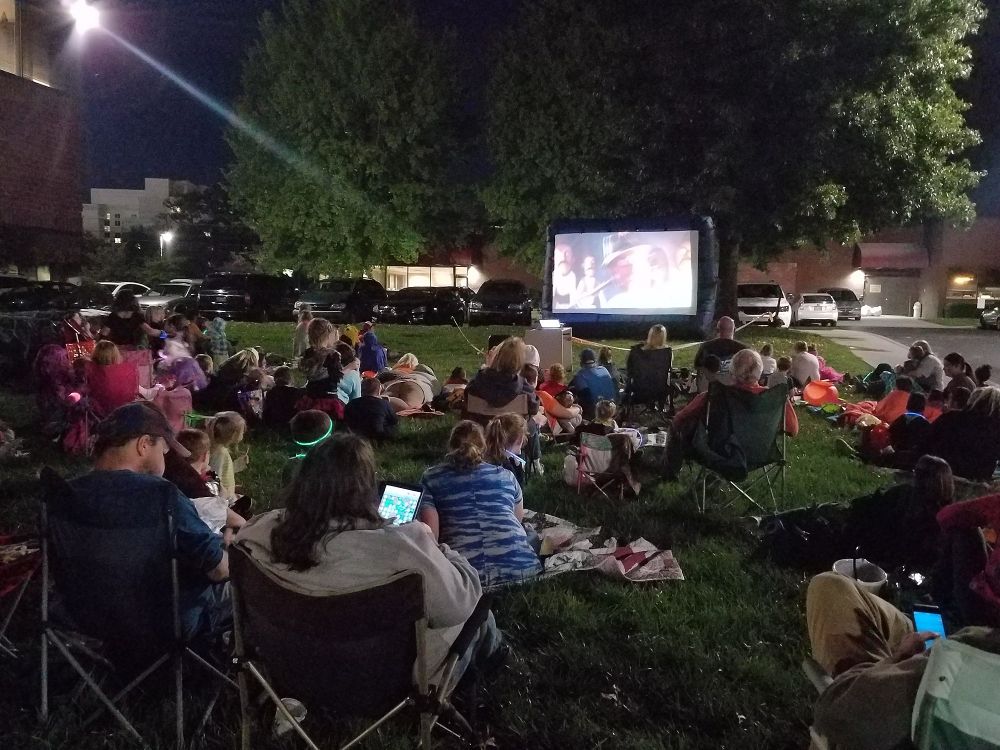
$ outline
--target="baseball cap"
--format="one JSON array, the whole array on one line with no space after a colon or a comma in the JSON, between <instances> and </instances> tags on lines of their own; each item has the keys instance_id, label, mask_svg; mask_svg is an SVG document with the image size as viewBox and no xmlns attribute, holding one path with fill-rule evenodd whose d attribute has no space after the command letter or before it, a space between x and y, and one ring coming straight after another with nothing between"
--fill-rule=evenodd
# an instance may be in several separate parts
<instances>
[{"instance_id":1,"label":"baseball cap","mask_svg":"<svg viewBox=\"0 0 1000 750\"><path fill-rule=\"evenodd\" d=\"M524 351L524 355L525 364L531 365L537 368L540 368L540 353L534 345L525 345Z\"/></svg>"},{"instance_id":2,"label":"baseball cap","mask_svg":"<svg viewBox=\"0 0 1000 750\"><path fill-rule=\"evenodd\" d=\"M163 413L153 405L141 402L135 402L118 407L96 426L95 432L99 438L105 438L113 442L126 441L146 435L164 438L172 451L183 458L190 457L190 452L176 440L174 432Z\"/></svg>"},{"instance_id":3,"label":"baseball cap","mask_svg":"<svg viewBox=\"0 0 1000 750\"><path fill-rule=\"evenodd\" d=\"M594 350L589 348L586 348L581 351L580 360L581 364L587 364L596 362L596 356Z\"/></svg>"}]
</instances>

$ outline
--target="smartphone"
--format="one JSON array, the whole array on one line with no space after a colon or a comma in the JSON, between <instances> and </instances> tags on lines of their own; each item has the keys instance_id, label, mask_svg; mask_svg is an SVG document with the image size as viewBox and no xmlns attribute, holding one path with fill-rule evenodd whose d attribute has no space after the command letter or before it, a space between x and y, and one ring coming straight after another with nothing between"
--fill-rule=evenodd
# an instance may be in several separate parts
<instances>
[{"instance_id":1,"label":"smartphone","mask_svg":"<svg viewBox=\"0 0 1000 750\"><path fill-rule=\"evenodd\" d=\"M946 634L943 619L938 608L934 606L928 605L915 604L913 610L913 618L916 631L928 631L936 633L939 638L945 638ZM933 640L927 640L924 645L929 649L933 643Z\"/></svg>"}]
</instances>

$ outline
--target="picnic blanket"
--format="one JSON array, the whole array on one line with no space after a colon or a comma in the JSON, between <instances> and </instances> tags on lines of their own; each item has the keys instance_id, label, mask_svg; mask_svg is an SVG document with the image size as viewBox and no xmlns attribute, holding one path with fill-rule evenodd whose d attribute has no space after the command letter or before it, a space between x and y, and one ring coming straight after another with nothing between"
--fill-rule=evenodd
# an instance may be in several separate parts
<instances>
[{"instance_id":1,"label":"picnic blanket","mask_svg":"<svg viewBox=\"0 0 1000 750\"><path fill-rule=\"evenodd\" d=\"M684 579L683 571L670 550L662 550L641 537L622 546L615 537L605 537L600 527L587 528L578 526L564 519L525 509L523 522L537 533L543 543L544 570L538 577L545 578L573 571L596 570L608 576L633 582L641 582ZM547 550L552 550L551 555L545 557Z\"/></svg>"}]
</instances>

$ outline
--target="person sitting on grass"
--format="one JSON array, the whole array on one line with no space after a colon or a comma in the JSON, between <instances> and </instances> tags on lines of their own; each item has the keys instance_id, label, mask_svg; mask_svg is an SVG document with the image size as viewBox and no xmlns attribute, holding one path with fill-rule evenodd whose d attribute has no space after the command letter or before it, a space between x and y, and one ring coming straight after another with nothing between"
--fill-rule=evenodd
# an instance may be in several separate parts
<instances>
[{"instance_id":1,"label":"person sitting on grass","mask_svg":"<svg viewBox=\"0 0 1000 750\"><path fill-rule=\"evenodd\" d=\"M566 371L563 365L559 363L554 363L548 369L546 375L545 380L538 385L537 390L555 396L566 390Z\"/></svg>"},{"instance_id":2,"label":"person sitting on grass","mask_svg":"<svg viewBox=\"0 0 1000 750\"><path fill-rule=\"evenodd\" d=\"M816 357L819 364L819 369L820 379L835 383L839 383L845 380L845 374L841 373L829 366L824 358L819 353L817 344L813 343L808 343L807 352Z\"/></svg>"},{"instance_id":3,"label":"person sitting on grass","mask_svg":"<svg viewBox=\"0 0 1000 750\"><path fill-rule=\"evenodd\" d=\"M593 349L586 348L581 351L580 358L580 368L569 383L569 388L573 391L580 406L585 419L593 419L596 403L603 399L615 401L619 395L618 385L605 368L597 364L596 357Z\"/></svg>"},{"instance_id":4,"label":"person sitting on grass","mask_svg":"<svg viewBox=\"0 0 1000 750\"><path fill-rule=\"evenodd\" d=\"M360 373L371 372L377 374L387 368L387 360L385 347L380 344L374 331L368 330L362 334L362 342L358 350Z\"/></svg>"},{"instance_id":5,"label":"person sitting on grass","mask_svg":"<svg viewBox=\"0 0 1000 750\"><path fill-rule=\"evenodd\" d=\"M234 461L231 451L243 441L246 429L246 422L240 414L232 411L218 413L206 422L205 430L211 440L211 449L209 463L211 468L219 478L222 496L231 504L238 499L235 474L244 470L248 464L248 454L242 454Z\"/></svg>"},{"instance_id":6,"label":"person sitting on grass","mask_svg":"<svg viewBox=\"0 0 1000 750\"><path fill-rule=\"evenodd\" d=\"M542 564L529 542L527 533L521 522L523 514L523 496L517 480L510 471L485 461L486 443L482 428L473 421L464 420L457 423L451 433L445 460L425 471L421 480L423 492L418 518L430 527L435 538L463 555L477 571L484 586L512 583L536 576L542 571Z\"/></svg>"},{"instance_id":7,"label":"person sitting on grass","mask_svg":"<svg viewBox=\"0 0 1000 750\"><path fill-rule=\"evenodd\" d=\"M166 455L163 477L172 483L194 503L199 516L214 533L222 533L227 544L232 541L232 537L246 522L244 517L228 506L226 500L220 496L220 488L209 465L211 442L209 436L202 430L187 428L178 432L176 440L191 454L186 458L173 451Z\"/></svg>"},{"instance_id":8,"label":"person sitting on grass","mask_svg":"<svg viewBox=\"0 0 1000 750\"><path fill-rule=\"evenodd\" d=\"M924 448L925 452L939 456L947 461L957 476L975 480L989 480L994 474L1000 454L1000 388L978 388L972 394L965 409L958 411L948 411L940 416L931 426Z\"/></svg>"},{"instance_id":9,"label":"person sitting on grass","mask_svg":"<svg viewBox=\"0 0 1000 750\"><path fill-rule=\"evenodd\" d=\"M932 422L938 418L947 408L947 403L945 395L942 391L931 391L927 396L927 402L923 413L928 422Z\"/></svg>"},{"instance_id":10,"label":"person sitting on grass","mask_svg":"<svg viewBox=\"0 0 1000 750\"><path fill-rule=\"evenodd\" d=\"M613 353L610 347L605 346L598 349L598 365L603 367L608 371L616 385L620 388L623 384L623 379L613 359ZM665 327L659 326L663 331L664 347L666 338L666 331ZM652 327L657 329L657 326Z\"/></svg>"},{"instance_id":11,"label":"person sitting on grass","mask_svg":"<svg viewBox=\"0 0 1000 750\"><path fill-rule=\"evenodd\" d=\"M228 559L221 539L200 519L192 502L164 478L165 456L173 452L185 459L189 453L176 439L173 431L163 415L151 404L136 402L119 407L98 424L93 452L95 466L91 472L69 481L81 513L115 523L128 513L128 506L168 494L174 517L178 560L186 574L180 577L181 627L186 638L208 633L231 616L231 604L225 600L223 590L212 587L229 577ZM95 551L95 556L106 560L130 554L128 549ZM112 592L94 591L93 596L105 596Z\"/></svg>"},{"instance_id":12,"label":"person sitting on grass","mask_svg":"<svg viewBox=\"0 0 1000 750\"><path fill-rule=\"evenodd\" d=\"M527 437L527 424L524 418L515 414L505 414L492 418L485 429L486 449L485 460L491 464L508 469L516 478L520 487L524 488L526 460L521 456Z\"/></svg>"},{"instance_id":13,"label":"person sitting on grass","mask_svg":"<svg viewBox=\"0 0 1000 750\"><path fill-rule=\"evenodd\" d=\"M992 371L992 367L988 364L984 364L974 369L974 376L976 383L976 387L986 387L988 386L995 387L998 385L991 381Z\"/></svg>"},{"instance_id":14,"label":"person sitting on grass","mask_svg":"<svg viewBox=\"0 0 1000 750\"><path fill-rule=\"evenodd\" d=\"M977 386L972 367L967 363L962 355L956 352L952 352L943 357L943 373L950 379L943 393L948 394L955 388L961 387L965 388L971 393Z\"/></svg>"},{"instance_id":15,"label":"person sitting on grass","mask_svg":"<svg viewBox=\"0 0 1000 750\"><path fill-rule=\"evenodd\" d=\"M296 454L288 459L282 469L281 478L283 487L288 486L294 479L301 467L303 459L315 448L324 442L332 435L334 428L334 422L327 413L317 410L306 410L298 413L291 419L290 426L291 436L296 446Z\"/></svg>"},{"instance_id":16,"label":"person sitting on grass","mask_svg":"<svg viewBox=\"0 0 1000 750\"><path fill-rule=\"evenodd\" d=\"M343 373L340 354L336 350L337 330L328 320L317 318L310 322L308 329L310 346L300 359L300 369L307 378L305 393L296 406L299 411L314 409L325 411L335 420L343 420L343 401L339 398L337 390Z\"/></svg>"},{"instance_id":17,"label":"person sitting on grass","mask_svg":"<svg viewBox=\"0 0 1000 750\"><path fill-rule=\"evenodd\" d=\"M927 399L925 395L918 393L911 393L908 398L906 411L889 425L889 435L892 454L887 460L887 464L900 469L912 467L917 458L923 453L923 448L931 428L930 424L923 414L926 407Z\"/></svg>"},{"instance_id":18,"label":"person sitting on grass","mask_svg":"<svg viewBox=\"0 0 1000 750\"><path fill-rule=\"evenodd\" d=\"M282 433L288 433L289 424L296 412L296 405L303 394L300 388L294 387L291 369L285 365L276 369L273 374L275 385L265 395L264 399L262 419L265 426Z\"/></svg>"},{"instance_id":19,"label":"person sitting on grass","mask_svg":"<svg viewBox=\"0 0 1000 750\"><path fill-rule=\"evenodd\" d=\"M937 637L931 632L916 632L909 618L885 600L862 589L846 576L828 571L815 577L809 583L806 601L806 619L813 658L835 679L818 698L813 710L813 727L833 748L901 748L910 746L915 699L928 662L925 642ZM991 653L1000 654L1000 630L989 628L964 628L948 638Z\"/></svg>"},{"instance_id":20,"label":"person sitting on grass","mask_svg":"<svg viewBox=\"0 0 1000 750\"><path fill-rule=\"evenodd\" d=\"M698 424L704 421L708 405L708 393L700 393L686 406L676 414L671 427L671 434L665 454L665 473L668 478L676 478L684 462L691 454L693 438ZM733 355L731 373L734 381L731 387L753 393L761 393L767 389L759 384L762 362L759 354L751 349L743 349ZM794 407L790 399L785 401L785 433L792 437L798 435L799 425Z\"/></svg>"},{"instance_id":21,"label":"person sitting on grass","mask_svg":"<svg viewBox=\"0 0 1000 750\"><path fill-rule=\"evenodd\" d=\"M908 376L900 375L895 378L895 388L880 400L874 407L871 413L882 421L890 425L897 419L905 413L908 400L913 388L913 382Z\"/></svg>"},{"instance_id":22,"label":"person sitting on grass","mask_svg":"<svg viewBox=\"0 0 1000 750\"><path fill-rule=\"evenodd\" d=\"M776 370L764 379L766 387L772 387L780 384L787 385L791 394L794 390L795 386L791 378L790 373L792 361L790 357L782 356L776 359Z\"/></svg>"},{"instance_id":23,"label":"person sitting on grass","mask_svg":"<svg viewBox=\"0 0 1000 750\"><path fill-rule=\"evenodd\" d=\"M284 507L259 515L245 525L236 540L249 548L255 560L285 585L318 596L352 592L379 585L403 571L419 571L423 584L430 677L437 675L448 656L450 647L481 599L482 587L475 570L459 553L439 544L423 523L390 524L378 515L379 491L375 457L370 445L358 435L338 433L311 451L300 463L301 468L294 480L283 489L276 502ZM471 657L458 663L460 673L472 661L491 656L501 644L492 613L469 651Z\"/></svg>"},{"instance_id":24,"label":"person sitting on grass","mask_svg":"<svg viewBox=\"0 0 1000 750\"><path fill-rule=\"evenodd\" d=\"M947 394L945 405L943 411L963 411L967 406L972 394L969 390L963 387L956 387Z\"/></svg>"},{"instance_id":25,"label":"person sitting on grass","mask_svg":"<svg viewBox=\"0 0 1000 750\"><path fill-rule=\"evenodd\" d=\"M348 428L353 432L376 442L392 439L396 436L399 420L395 411L387 399L382 397L382 386L377 377L368 377L361 382L361 397L353 400L345 407L344 421Z\"/></svg>"},{"instance_id":26,"label":"person sitting on grass","mask_svg":"<svg viewBox=\"0 0 1000 750\"><path fill-rule=\"evenodd\" d=\"M804 388L807 383L820 380L820 365L817 357L808 351L808 344L804 341L797 341L794 346L790 375L797 388Z\"/></svg>"},{"instance_id":27,"label":"person sitting on grass","mask_svg":"<svg viewBox=\"0 0 1000 750\"><path fill-rule=\"evenodd\" d=\"M356 355L354 348L343 342L338 342L335 347L339 355L343 372L340 380L337 385L337 395L341 402L346 405L353 400L361 397L362 393L359 366L359 360Z\"/></svg>"},{"instance_id":28,"label":"person sitting on grass","mask_svg":"<svg viewBox=\"0 0 1000 750\"><path fill-rule=\"evenodd\" d=\"M308 328L310 323L314 318L310 305L302 305L298 311L297 322L293 334L293 339L292 356L297 359L302 356L309 347L309 343Z\"/></svg>"},{"instance_id":29,"label":"person sitting on grass","mask_svg":"<svg viewBox=\"0 0 1000 750\"><path fill-rule=\"evenodd\" d=\"M777 363L773 355L773 346L769 343L764 343L761 347L759 351L763 363L762 378L766 379L777 370Z\"/></svg>"},{"instance_id":30,"label":"person sitting on grass","mask_svg":"<svg viewBox=\"0 0 1000 750\"><path fill-rule=\"evenodd\" d=\"M548 392L541 390L537 391L547 423L553 435L572 435L583 423L582 410L576 403L572 393L568 388L564 388L554 396Z\"/></svg>"}]
</instances>

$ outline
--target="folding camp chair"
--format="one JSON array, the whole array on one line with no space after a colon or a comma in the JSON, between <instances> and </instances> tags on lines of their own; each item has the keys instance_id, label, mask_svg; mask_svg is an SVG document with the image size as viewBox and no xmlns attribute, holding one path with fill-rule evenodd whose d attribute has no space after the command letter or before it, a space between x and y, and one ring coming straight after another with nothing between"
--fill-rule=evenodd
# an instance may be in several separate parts
<instances>
[{"instance_id":1,"label":"folding camp chair","mask_svg":"<svg viewBox=\"0 0 1000 750\"><path fill-rule=\"evenodd\" d=\"M166 664L172 667L175 697L175 739L178 750L184 748L183 660L186 656L235 689L237 684L192 650L183 639L179 603L179 580L172 494L167 483L158 495L115 502L108 497L94 504L76 495L70 485L48 466L40 474L42 483L40 518L42 585L41 614L41 721L49 720L49 648L54 646L122 727L144 747L150 747L119 707L126 696ZM109 697L91 673L95 670L107 670L119 678L132 677L115 695ZM50 581L58 597L57 607L50 607ZM196 731L198 736L215 702L214 698ZM100 708L84 723L85 727L102 713Z\"/></svg>"},{"instance_id":2,"label":"folding camp chair","mask_svg":"<svg viewBox=\"0 0 1000 750\"><path fill-rule=\"evenodd\" d=\"M0 599L9 598L7 608L0 623L0 652L11 657L18 657L18 651L6 634L15 613L40 563L40 554L37 537L25 536L0 535L0 549L5 550L4 561L0 563Z\"/></svg>"},{"instance_id":3,"label":"folding camp chair","mask_svg":"<svg viewBox=\"0 0 1000 750\"><path fill-rule=\"evenodd\" d=\"M536 460L541 458L541 447L538 426L529 414L527 394L520 394L506 404L498 407L491 406L486 400L466 393L463 401L461 418L476 422L485 428L494 417L506 414L516 414L523 417L528 425L528 439L524 448L524 457L526 461L525 472L527 478L533 475Z\"/></svg>"},{"instance_id":4,"label":"folding camp chair","mask_svg":"<svg viewBox=\"0 0 1000 750\"><path fill-rule=\"evenodd\" d=\"M668 348L647 350L640 345L631 347L626 364L626 380L622 398L623 414L623 421L637 424L641 409L650 412L661 423L665 423L674 411L671 379L672 349Z\"/></svg>"},{"instance_id":5,"label":"folding camp chair","mask_svg":"<svg viewBox=\"0 0 1000 750\"><path fill-rule=\"evenodd\" d=\"M437 725L452 735L461 736L437 722L446 715L471 737L472 728L449 701L461 675L456 670L489 615L489 600L483 598L453 644L436 684L432 686L426 649L427 631L422 574L404 570L375 586L337 594L306 594L289 588L259 564L242 544L230 548L236 649L242 712L242 749L249 750L251 726L248 676L254 679L284 718L311 750L319 748L282 703L281 696L302 701L310 711L328 712L338 718L375 718L374 722L342 747L350 749L403 710L414 708L420 715L420 748L430 750L432 729Z\"/></svg>"},{"instance_id":6,"label":"folding camp chair","mask_svg":"<svg viewBox=\"0 0 1000 750\"><path fill-rule=\"evenodd\" d=\"M631 474L630 462L634 452L630 438L624 434L600 435L582 430L578 432L579 444L577 455L577 480L576 487L578 495L585 489L592 487L596 489L607 499L611 499L609 492L617 489L618 501L624 500L626 488L637 497L641 487Z\"/></svg>"},{"instance_id":7,"label":"folding camp chair","mask_svg":"<svg viewBox=\"0 0 1000 750\"><path fill-rule=\"evenodd\" d=\"M703 513L706 509L710 482L721 491L732 489L736 496L722 507L728 507L740 498L764 512L776 512L778 497L784 498L786 457L785 406L788 399L788 386L781 384L758 393L713 382L708 391L708 403L705 419L695 432L692 456L698 467L695 474L694 494L698 507ZM772 507L769 511L749 493L761 484L767 487Z\"/></svg>"}]
</instances>

